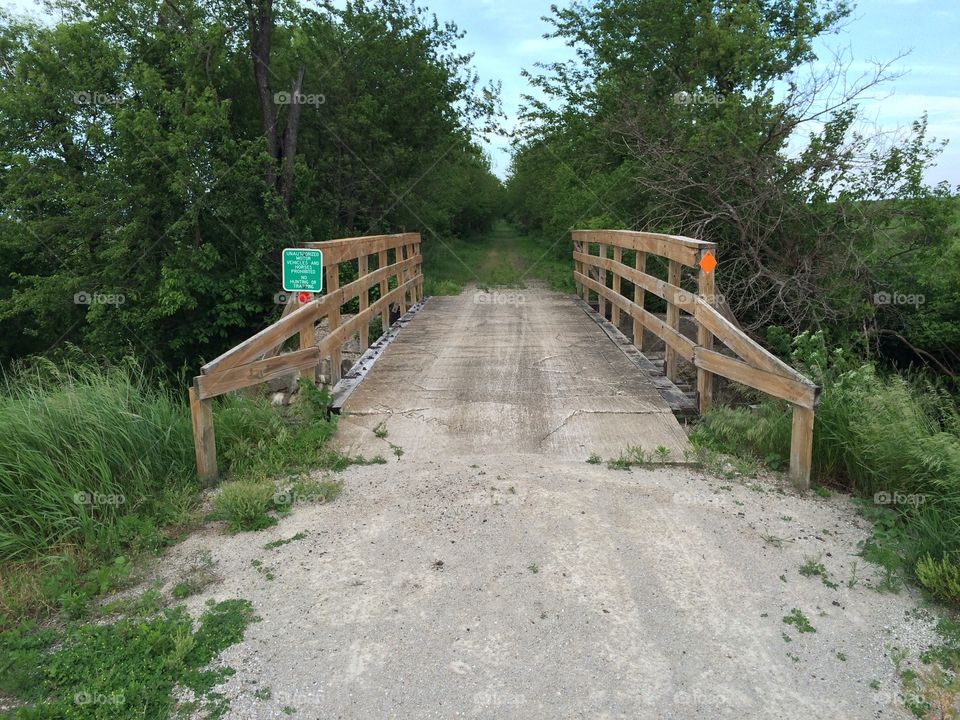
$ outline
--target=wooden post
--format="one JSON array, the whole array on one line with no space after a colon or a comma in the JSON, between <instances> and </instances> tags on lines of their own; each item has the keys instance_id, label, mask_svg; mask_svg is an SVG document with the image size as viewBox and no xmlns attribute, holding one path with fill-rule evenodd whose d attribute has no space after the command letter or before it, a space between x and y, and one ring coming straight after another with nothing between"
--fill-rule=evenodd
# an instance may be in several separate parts
<instances>
[{"instance_id":1,"label":"wooden post","mask_svg":"<svg viewBox=\"0 0 960 720\"><path fill-rule=\"evenodd\" d=\"M598 310L599 314L602 318L606 318L606 299L598 293ZM606 288L607 276L607 272L602 268L596 267L597 281ZM607 246L604 244L599 244L599 249L598 254L600 258L607 258Z\"/></svg>"},{"instance_id":2,"label":"wooden post","mask_svg":"<svg viewBox=\"0 0 960 720\"><path fill-rule=\"evenodd\" d=\"M678 356L675 350L667 346L665 353L665 373L667 378L672 382L676 382L677 376L677 362ZM681 277L681 263L675 260L670 260L668 268L668 283L676 287L680 287ZM680 315L678 306L667 301L666 322L671 328L678 330Z\"/></svg>"},{"instance_id":3,"label":"wooden post","mask_svg":"<svg viewBox=\"0 0 960 720\"><path fill-rule=\"evenodd\" d=\"M389 305L381 312L381 328L383 334L390 328L389 313ZM378 261L378 269L388 266L388 257L387 250L383 250L379 252ZM386 296L388 289L388 280L385 276L380 283L380 298Z\"/></svg>"},{"instance_id":4,"label":"wooden post","mask_svg":"<svg viewBox=\"0 0 960 720\"><path fill-rule=\"evenodd\" d=\"M584 299L584 288L580 282L576 281L575 284L576 294L582 299ZM579 242L574 242L573 246L574 248L574 253L583 253L583 244ZM574 269L575 273L583 273L582 263L575 260L574 263Z\"/></svg>"},{"instance_id":5,"label":"wooden post","mask_svg":"<svg viewBox=\"0 0 960 720\"><path fill-rule=\"evenodd\" d=\"M337 383L340 378L341 350L339 344L331 350L330 359L330 376L328 380L331 387ZM336 262L327 267L327 284L328 292L332 293L339 289L339 263ZM340 324L340 306L336 305L330 308L328 319L328 330L331 334Z\"/></svg>"},{"instance_id":6,"label":"wooden post","mask_svg":"<svg viewBox=\"0 0 960 720\"><path fill-rule=\"evenodd\" d=\"M195 379L194 386L189 388L189 400L191 413L197 472L202 483L209 485L216 481L218 476L212 406L212 398L200 400Z\"/></svg>"},{"instance_id":7,"label":"wooden post","mask_svg":"<svg viewBox=\"0 0 960 720\"><path fill-rule=\"evenodd\" d=\"M713 384L713 373L701 368L697 368L697 389L700 415L704 415L712 407ZM715 289L715 277L714 272L707 273L701 269L698 279L698 291L701 298L712 306L716 306ZM712 349L714 336L702 323L698 323L698 345L707 349Z\"/></svg>"},{"instance_id":8,"label":"wooden post","mask_svg":"<svg viewBox=\"0 0 960 720\"><path fill-rule=\"evenodd\" d=\"M635 318L633 322L633 343L641 352L644 348L644 327L642 321ZM636 251L635 269L645 273L646 271L647 252ZM634 301L639 307L644 308L645 292L643 288L635 284L634 293Z\"/></svg>"},{"instance_id":9,"label":"wooden post","mask_svg":"<svg viewBox=\"0 0 960 720\"><path fill-rule=\"evenodd\" d=\"M369 321L360 329L360 340L361 352L365 351L369 346ZM362 254L358 259L358 278L361 279L368 274L368 255ZM362 314L369 304L369 287L361 290L359 297L359 312Z\"/></svg>"},{"instance_id":10,"label":"wooden post","mask_svg":"<svg viewBox=\"0 0 960 720\"><path fill-rule=\"evenodd\" d=\"M621 295L621 278L618 272L614 271L612 274L612 280L613 290L617 295ZM616 305L612 305L611 312L611 321L614 326L619 328L620 320L620 308ZM614 246L613 255L614 262L622 262L622 248L619 246Z\"/></svg>"},{"instance_id":11,"label":"wooden post","mask_svg":"<svg viewBox=\"0 0 960 720\"><path fill-rule=\"evenodd\" d=\"M407 258L407 245L403 245L396 248L396 259L398 263ZM407 307L407 291L405 291L400 294L400 315L402 316L406 313ZM398 286L402 286L407 281L407 272L401 269L398 275Z\"/></svg>"},{"instance_id":12,"label":"wooden post","mask_svg":"<svg viewBox=\"0 0 960 720\"><path fill-rule=\"evenodd\" d=\"M813 409L794 405L793 410L790 461L790 473L793 483L800 489L809 489L812 464L813 436L815 413Z\"/></svg>"}]
</instances>

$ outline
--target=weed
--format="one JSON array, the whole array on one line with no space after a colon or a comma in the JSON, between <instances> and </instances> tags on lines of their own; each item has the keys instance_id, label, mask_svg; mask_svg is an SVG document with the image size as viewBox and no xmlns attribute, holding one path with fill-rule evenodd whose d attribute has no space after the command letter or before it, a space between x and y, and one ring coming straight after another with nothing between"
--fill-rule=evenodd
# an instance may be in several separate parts
<instances>
[{"instance_id":1,"label":"weed","mask_svg":"<svg viewBox=\"0 0 960 720\"><path fill-rule=\"evenodd\" d=\"M268 687L258 689L254 693L254 697L259 700L268 700L272 698L272 690Z\"/></svg>"},{"instance_id":2,"label":"weed","mask_svg":"<svg viewBox=\"0 0 960 720\"><path fill-rule=\"evenodd\" d=\"M268 514L274 507L273 499L276 491L273 485L254 481L234 481L223 484L219 494L214 498L213 505L216 518L226 521L229 530L233 532L259 530L266 528L276 523L276 519Z\"/></svg>"},{"instance_id":3,"label":"weed","mask_svg":"<svg viewBox=\"0 0 960 720\"><path fill-rule=\"evenodd\" d=\"M670 448L660 445L653 451L658 461L662 463L666 462L669 459L671 452Z\"/></svg>"},{"instance_id":4,"label":"weed","mask_svg":"<svg viewBox=\"0 0 960 720\"><path fill-rule=\"evenodd\" d=\"M590 464L597 465L603 462L602 458L599 454L591 453L586 462Z\"/></svg>"},{"instance_id":5,"label":"weed","mask_svg":"<svg viewBox=\"0 0 960 720\"><path fill-rule=\"evenodd\" d=\"M763 533L760 536L763 541L772 546L778 548L782 548L783 546L784 539L771 534Z\"/></svg>"},{"instance_id":6,"label":"weed","mask_svg":"<svg viewBox=\"0 0 960 720\"><path fill-rule=\"evenodd\" d=\"M803 633L812 633L816 632L815 628L812 626L807 618L799 608L792 608L790 614L782 618L782 621L787 624L794 625L798 632Z\"/></svg>"},{"instance_id":7,"label":"weed","mask_svg":"<svg viewBox=\"0 0 960 720\"><path fill-rule=\"evenodd\" d=\"M938 561L934 560L929 554L919 560L916 566L916 575L920 583L933 597L946 602L960 605L960 566L949 556L945 555Z\"/></svg>"},{"instance_id":8,"label":"weed","mask_svg":"<svg viewBox=\"0 0 960 720\"><path fill-rule=\"evenodd\" d=\"M811 490L817 495L823 498L827 498L832 497L832 492L828 489L818 484L812 484Z\"/></svg>"},{"instance_id":9,"label":"weed","mask_svg":"<svg viewBox=\"0 0 960 720\"><path fill-rule=\"evenodd\" d=\"M137 717L158 720L168 717L176 708L172 690L179 685L193 691L208 717L222 717L228 709L225 699L213 689L233 672L225 667L211 669L207 666L226 648L240 641L248 624L253 620L250 604L242 599L209 604L195 632L190 618L183 608L163 611L159 616L144 620L121 619L111 624L73 626L61 631L40 630L29 622L0 634L0 689L24 704L16 717L93 719L103 717Z\"/></svg>"},{"instance_id":10,"label":"weed","mask_svg":"<svg viewBox=\"0 0 960 720\"><path fill-rule=\"evenodd\" d=\"M382 421L378 424L377 424L373 430L374 435L378 438L384 439L388 436L388 432L385 421Z\"/></svg>"},{"instance_id":11,"label":"weed","mask_svg":"<svg viewBox=\"0 0 960 720\"><path fill-rule=\"evenodd\" d=\"M835 654L836 658L842 662L846 662L847 658L846 654L841 651L836 651Z\"/></svg>"},{"instance_id":12,"label":"weed","mask_svg":"<svg viewBox=\"0 0 960 720\"><path fill-rule=\"evenodd\" d=\"M404 452L403 448L399 446L392 443L388 443L394 455L397 457L398 461L403 456Z\"/></svg>"},{"instance_id":13,"label":"weed","mask_svg":"<svg viewBox=\"0 0 960 720\"><path fill-rule=\"evenodd\" d=\"M528 566L528 570L532 573L537 575L540 571L539 565L535 563L533 563Z\"/></svg>"},{"instance_id":14,"label":"weed","mask_svg":"<svg viewBox=\"0 0 960 720\"><path fill-rule=\"evenodd\" d=\"M304 531L300 531L289 538L268 542L263 547L267 550L271 550L299 540L305 539L308 534Z\"/></svg>"},{"instance_id":15,"label":"weed","mask_svg":"<svg viewBox=\"0 0 960 720\"><path fill-rule=\"evenodd\" d=\"M258 573L267 580L270 581L275 578L271 568L264 565L262 561L258 559L251 560L251 564Z\"/></svg>"}]
</instances>

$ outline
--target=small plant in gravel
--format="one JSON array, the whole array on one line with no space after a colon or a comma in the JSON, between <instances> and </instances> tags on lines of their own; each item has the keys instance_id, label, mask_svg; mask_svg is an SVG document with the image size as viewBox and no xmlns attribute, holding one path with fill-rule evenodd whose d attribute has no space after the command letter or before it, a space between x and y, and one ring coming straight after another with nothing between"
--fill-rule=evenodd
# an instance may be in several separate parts
<instances>
[{"instance_id":1,"label":"small plant in gravel","mask_svg":"<svg viewBox=\"0 0 960 720\"><path fill-rule=\"evenodd\" d=\"M265 701L272 698L272 690L268 687L264 687L266 688L261 688L254 692L254 697L259 700Z\"/></svg>"},{"instance_id":2,"label":"small plant in gravel","mask_svg":"<svg viewBox=\"0 0 960 720\"><path fill-rule=\"evenodd\" d=\"M646 466L651 464L651 456L640 446L631 446L616 459L607 460L607 465L608 469L623 470L629 470L633 467L638 466Z\"/></svg>"},{"instance_id":3,"label":"small plant in gravel","mask_svg":"<svg viewBox=\"0 0 960 720\"><path fill-rule=\"evenodd\" d=\"M264 549L271 550L299 540L305 539L307 535L306 531L302 531L297 533L289 538L269 542L264 545Z\"/></svg>"},{"instance_id":4,"label":"small plant in gravel","mask_svg":"<svg viewBox=\"0 0 960 720\"><path fill-rule=\"evenodd\" d=\"M815 633L816 631L807 618L799 608L792 608L790 614L781 618L785 624L792 625L801 633Z\"/></svg>"},{"instance_id":5,"label":"small plant in gravel","mask_svg":"<svg viewBox=\"0 0 960 720\"><path fill-rule=\"evenodd\" d=\"M603 460L599 454L595 453L591 453L586 461L588 464L597 465L602 464Z\"/></svg>"},{"instance_id":6,"label":"small plant in gravel","mask_svg":"<svg viewBox=\"0 0 960 720\"><path fill-rule=\"evenodd\" d=\"M250 561L252 566L265 580L272 581L275 577L271 568L263 564L262 560L256 559Z\"/></svg>"},{"instance_id":7,"label":"small plant in gravel","mask_svg":"<svg viewBox=\"0 0 960 720\"><path fill-rule=\"evenodd\" d=\"M385 439L388 435L388 430L385 421L382 421L374 427L373 432L376 437L380 439Z\"/></svg>"},{"instance_id":8,"label":"small plant in gravel","mask_svg":"<svg viewBox=\"0 0 960 720\"><path fill-rule=\"evenodd\" d=\"M528 570L532 573L537 575L540 571L539 565L535 563L533 563L528 566Z\"/></svg>"},{"instance_id":9,"label":"small plant in gravel","mask_svg":"<svg viewBox=\"0 0 960 720\"><path fill-rule=\"evenodd\" d=\"M838 589L838 584L832 581L828 572L818 557L815 558L807 556L799 569L799 573L806 577L820 577L823 584L830 589Z\"/></svg>"}]
</instances>

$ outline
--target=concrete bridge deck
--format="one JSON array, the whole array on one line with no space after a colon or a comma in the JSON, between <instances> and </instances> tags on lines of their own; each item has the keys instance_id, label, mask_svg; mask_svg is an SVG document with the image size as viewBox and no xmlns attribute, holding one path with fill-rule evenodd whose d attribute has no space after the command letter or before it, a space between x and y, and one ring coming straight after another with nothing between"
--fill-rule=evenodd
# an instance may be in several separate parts
<instances>
[{"instance_id":1,"label":"concrete bridge deck","mask_svg":"<svg viewBox=\"0 0 960 720\"><path fill-rule=\"evenodd\" d=\"M343 443L362 442L379 423L389 420L390 439L413 459L445 455L489 453L538 453L560 458L585 460L592 452L609 459L636 445L650 452L660 446L670 449L669 461L684 461L687 437L649 377L643 374L570 297L541 288L490 291L469 289L459 296L432 297L396 338L347 401L339 435Z\"/></svg>"}]
</instances>

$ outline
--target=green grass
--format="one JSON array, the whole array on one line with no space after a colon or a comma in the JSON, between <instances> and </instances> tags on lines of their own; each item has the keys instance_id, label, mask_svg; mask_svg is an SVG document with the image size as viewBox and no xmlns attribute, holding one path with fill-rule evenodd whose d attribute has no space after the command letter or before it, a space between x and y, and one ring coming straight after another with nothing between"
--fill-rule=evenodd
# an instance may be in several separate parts
<instances>
[{"instance_id":1,"label":"green grass","mask_svg":"<svg viewBox=\"0 0 960 720\"><path fill-rule=\"evenodd\" d=\"M0 425L5 429L0 449L0 630L28 617L40 619L59 612L68 618L83 618L95 597L128 584L137 557L157 552L203 521L200 509L201 485L196 477L190 416L182 388L168 388L142 372L132 361L113 366L58 365L40 359L6 377L0 392ZM304 383L297 404L274 409L266 399L232 395L216 401L214 413L220 468L224 483L214 504L234 531L270 525L275 511L283 512L290 507L274 500L277 479L289 486L304 472L318 468L340 469L357 462L386 462L381 458L344 457L330 450L325 443L335 429L335 418L327 418L327 395ZM338 482L298 488L299 495L327 502L341 491Z\"/></svg>"},{"instance_id":2,"label":"green grass","mask_svg":"<svg viewBox=\"0 0 960 720\"><path fill-rule=\"evenodd\" d=\"M544 282L553 289L572 293L574 289L572 276L573 268L570 245L567 238L560 243L523 234L503 221L496 223L490 232L480 237L469 239L447 239L424 245L424 259L425 293L429 295L442 295L459 294L465 285L474 284L482 288L521 288L533 280Z\"/></svg>"},{"instance_id":3,"label":"green grass","mask_svg":"<svg viewBox=\"0 0 960 720\"><path fill-rule=\"evenodd\" d=\"M903 577L913 577L938 599L959 603L952 590L960 573L960 413L955 400L925 379L886 374L842 351L827 351L818 335L802 335L794 341L793 363L823 387L816 418L814 438L814 477L822 484L842 488L865 499L862 512L875 523L874 537L865 546L864 557L883 566L886 576L880 587L894 592ZM691 441L710 450L766 458L789 458L791 419L788 405L762 399L758 410L714 407L692 434ZM830 491L815 484L814 491L826 498Z\"/></svg>"},{"instance_id":4,"label":"green grass","mask_svg":"<svg viewBox=\"0 0 960 720\"><path fill-rule=\"evenodd\" d=\"M802 611L797 608L792 608L790 614L781 619L786 624L793 625L799 633L815 633L816 631Z\"/></svg>"},{"instance_id":5,"label":"green grass","mask_svg":"<svg viewBox=\"0 0 960 720\"><path fill-rule=\"evenodd\" d=\"M168 609L149 619L125 618L110 624L76 625L61 630L41 629L27 623L0 634L0 691L17 699L24 705L0 717L31 719L81 720L114 717L134 717L163 720L177 709L172 690L179 685L193 691L196 708L213 718L223 717L229 708L215 688L234 672L228 667L209 668L224 649L240 641L253 616L250 604L244 600L229 600L208 604L196 630L184 608Z\"/></svg>"}]
</instances>

